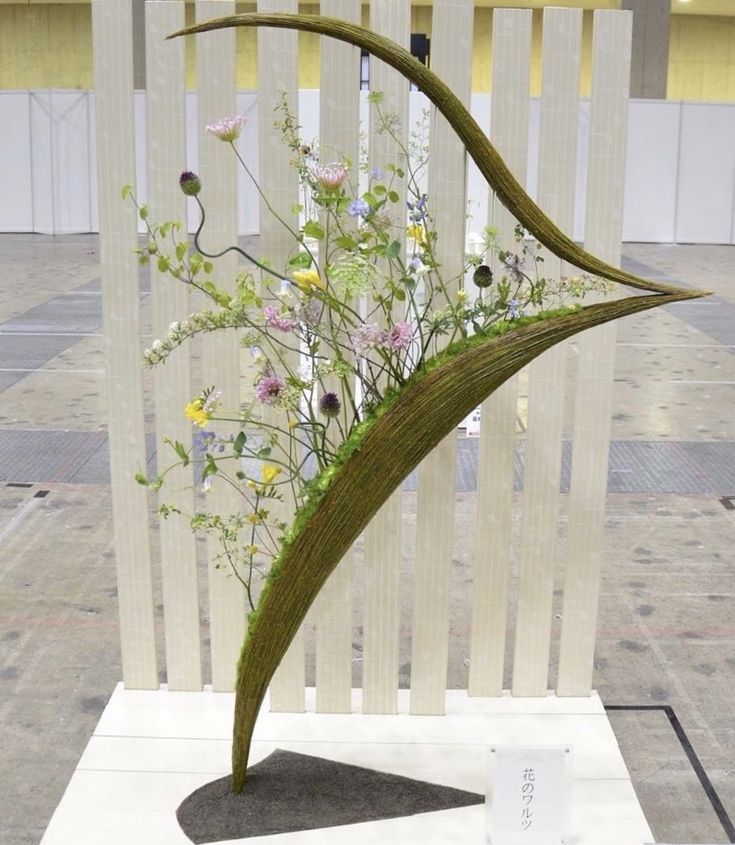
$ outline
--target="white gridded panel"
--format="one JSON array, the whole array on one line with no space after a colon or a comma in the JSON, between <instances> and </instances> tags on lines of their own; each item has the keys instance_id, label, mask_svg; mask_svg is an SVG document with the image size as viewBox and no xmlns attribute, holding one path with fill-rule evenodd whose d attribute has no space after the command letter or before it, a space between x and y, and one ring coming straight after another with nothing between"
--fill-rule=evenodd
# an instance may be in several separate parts
<instances>
[{"instance_id":1,"label":"white gridded panel","mask_svg":"<svg viewBox=\"0 0 735 845\"><path fill-rule=\"evenodd\" d=\"M543 695L547 693L562 443L567 343L558 343L529 364L528 415L521 528L520 571L512 688L514 695ZM573 227L576 168L576 149L582 19L582 11L571 9L545 9L543 17L543 66L540 124L538 202L542 209L569 235ZM559 277L562 263L549 253L544 253L543 274Z\"/></svg>"},{"instance_id":2,"label":"white gridded panel","mask_svg":"<svg viewBox=\"0 0 735 845\"><path fill-rule=\"evenodd\" d=\"M235 112L235 31L230 29L196 35L196 50L198 101L198 165L203 187L201 196L207 212L207 219L202 238L202 247L206 252L215 253L237 243L236 159L230 146L206 133L204 126ZM245 633L245 601L243 587L218 560L221 548L216 538L211 536L208 540L210 629L213 688L217 691L231 690L234 685L237 660ZM202 387L215 386L221 393L222 408L237 409L240 404L239 360L239 341L236 331L210 333L202 338ZM208 511L226 517L241 510L241 499L238 492L216 476L205 500ZM236 5L228 0L198 0L195 10L197 22L234 14ZM214 281L226 290L233 290L238 260L231 254L216 262ZM237 425L218 422L218 433L225 436L237 433Z\"/></svg>"},{"instance_id":3,"label":"white gridded panel","mask_svg":"<svg viewBox=\"0 0 735 845\"><path fill-rule=\"evenodd\" d=\"M482 404L479 456L472 623L470 649L469 694L476 696L500 695L502 691L505 648L512 519L515 440L517 408L517 378L513 377ZM518 180L525 185L527 167L532 19L531 10L496 10L493 15L493 94L491 104L491 139ZM492 196L489 206L489 224L498 227L504 248L509 248L515 220Z\"/></svg>"},{"instance_id":4,"label":"white gridded panel","mask_svg":"<svg viewBox=\"0 0 735 845\"><path fill-rule=\"evenodd\" d=\"M148 132L148 192L151 220L160 222L186 219L186 200L177 183L185 157L185 43L183 39L166 40L166 36L185 25L184 3L170 0L148 1L146 7L147 124ZM194 535L184 517L159 520L165 635L167 683L170 690L197 690L202 684L196 548ZM166 363L155 368L154 381L156 421L156 444L159 471L175 461L175 454L164 441L165 436L191 448L191 426L183 414L183 408L192 399L189 344L174 351ZM186 285L159 271L154 261L150 266L154 338L163 336L172 322L186 319L190 311L189 291ZM193 473L191 466L170 471L159 499L186 514L194 513ZM184 230L178 237L187 237Z\"/></svg>"},{"instance_id":5,"label":"white gridded panel","mask_svg":"<svg viewBox=\"0 0 735 845\"><path fill-rule=\"evenodd\" d=\"M124 685L131 688L154 689L158 687L155 647L152 588L146 490L132 479L135 472L146 467L141 366L138 267L134 251L137 246L135 211L131 203L122 202L119 189L125 184L135 184L132 58L132 20L129 0L98 0L93 5L93 39L96 95L97 151L100 176L100 244L103 305L103 329L106 353L109 448Z\"/></svg>"},{"instance_id":6,"label":"white gridded panel","mask_svg":"<svg viewBox=\"0 0 735 845\"><path fill-rule=\"evenodd\" d=\"M418 475L417 529L411 661L411 712L415 714L440 714L444 712L448 650L450 581L452 560L456 458L456 432L448 436L421 464ZM466 199L466 153L464 147L444 117L434 108L432 112L430 133L429 198L438 237L434 250L451 298L455 296L459 285L448 280L462 274L464 262ZM469 0L435 0L433 9L432 68L465 104L469 107L473 35L473 3ZM441 308L444 304L438 299L435 306Z\"/></svg>"},{"instance_id":7,"label":"white gridded panel","mask_svg":"<svg viewBox=\"0 0 735 845\"><path fill-rule=\"evenodd\" d=\"M578 367L569 509L569 531L557 693L561 695L589 695L591 688L603 539L616 333L616 324L612 322L583 333L578 340ZM585 248L616 266L620 261L621 247L625 152L630 65L632 13L596 11L594 17L592 98L585 233Z\"/></svg>"},{"instance_id":8,"label":"white gridded panel","mask_svg":"<svg viewBox=\"0 0 735 845\"><path fill-rule=\"evenodd\" d=\"M316 707L318 712L350 712L352 680L352 553L348 552L326 583L315 604L316 640ZM350 180L357 196L359 169L359 85L360 53L356 47L322 36L321 44L320 124L319 141L322 162L342 155L352 162ZM342 18L359 24L361 11L360 0L322 0L320 10L322 15Z\"/></svg>"},{"instance_id":9,"label":"white gridded panel","mask_svg":"<svg viewBox=\"0 0 735 845\"><path fill-rule=\"evenodd\" d=\"M398 704L399 625L400 604L399 593L402 494L399 489L384 505L367 528L365 534L365 596L363 630L363 712L368 713L396 713ZM370 58L370 81L372 90L383 94L382 106L386 113L398 116L403 137L407 138L409 107L408 82L403 76L382 62ZM370 27L408 49L410 41L410 2L406 0L373 0L370 9ZM379 133L374 113L371 113L369 150L371 165L385 169L388 164L401 165L398 145L385 133ZM397 184L402 201L397 206L400 215L404 207L405 185Z\"/></svg>"},{"instance_id":10,"label":"white gridded panel","mask_svg":"<svg viewBox=\"0 0 735 845\"><path fill-rule=\"evenodd\" d=\"M296 172L291 164L292 152L284 145L280 133L273 127L276 116L274 109L285 91L290 110L295 114L298 108L297 91L297 51L298 37L295 31L259 28L257 33L258 43L259 120L260 166L261 186L274 210L295 231L299 223L291 207L298 201L298 182ZM303 711L305 678L303 629L296 635L271 684L271 709L275 711ZM295 242L293 237L261 202L260 213L260 252L277 268L282 267ZM258 12L279 12L296 13L298 9L296 0L258 0ZM291 513L284 512L284 517L288 522Z\"/></svg>"}]
</instances>

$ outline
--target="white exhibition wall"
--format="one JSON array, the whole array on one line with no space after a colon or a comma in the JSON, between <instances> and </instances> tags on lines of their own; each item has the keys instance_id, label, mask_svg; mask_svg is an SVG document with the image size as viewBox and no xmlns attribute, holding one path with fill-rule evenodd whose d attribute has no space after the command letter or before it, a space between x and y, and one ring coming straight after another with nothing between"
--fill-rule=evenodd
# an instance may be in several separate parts
<instances>
[{"instance_id":1,"label":"white exhibition wall","mask_svg":"<svg viewBox=\"0 0 735 845\"><path fill-rule=\"evenodd\" d=\"M629 118L623 239L627 241L697 243L735 243L735 104L713 104L634 100L629 104ZM3 163L4 189L0 194L0 231L62 234L97 230L97 181L94 135L94 93L86 91L0 91L0 159ZM589 101L580 101L576 208L574 238L583 240ZM250 119L240 139L240 152L256 178L258 157L257 95L253 91L238 93L238 110ZM146 199L145 92L136 92L136 128L137 194L141 202ZM473 164L469 165L469 231L479 232L486 223L487 191ZM240 171L240 234L255 234L259 229L257 192L246 174ZM528 190L535 196L538 167L539 99L530 100ZM301 90L299 107L304 140L317 138L319 91ZM180 169L197 169L197 121L196 94L187 94L188 159ZM484 127L489 125L490 95L475 95L472 99L472 112ZM411 124L418 124L427 101L419 92L411 92ZM366 91L362 100L363 126L367 126ZM192 212L188 225L193 229L197 222Z\"/></svg>"}]
</instances>

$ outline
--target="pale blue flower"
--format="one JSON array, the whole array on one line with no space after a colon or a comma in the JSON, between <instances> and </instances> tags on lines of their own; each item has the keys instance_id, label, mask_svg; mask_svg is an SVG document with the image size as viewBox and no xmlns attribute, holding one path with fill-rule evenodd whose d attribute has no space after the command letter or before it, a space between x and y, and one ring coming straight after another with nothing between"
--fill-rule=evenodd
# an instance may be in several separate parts
<instances>
[{"instance_id":1,"label":"pale blue flower","mask_svg":"<svg viewBox=\"0 0 735 845\"><path fill-rule=\"evenodd\" d=\"M370 206L362 199L353 199L349 204L347 208L348 213L353 217L366 216L370 213Z\"/></svg>"}]
</instances>

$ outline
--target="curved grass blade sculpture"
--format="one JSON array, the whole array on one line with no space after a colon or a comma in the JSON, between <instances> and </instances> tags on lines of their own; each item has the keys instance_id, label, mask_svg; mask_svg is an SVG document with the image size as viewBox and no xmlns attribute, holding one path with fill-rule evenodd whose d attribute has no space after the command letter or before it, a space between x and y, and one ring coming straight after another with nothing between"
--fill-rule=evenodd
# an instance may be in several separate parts
<instances>
[{"instance_id":1,"label":"curved grass blade sculpture","mask_svg":"<svg viewBox=\"0 0 735 845\"><path fill-rule=\"evenodd\" d=\"M347 550L410 471L481 402L520 369L555 343L602 323L676 301L703 296L705 292L656 283L615 268L579 247L544 214L514 177L484 133L453 92L440 79L397 44L369 30L334 18L283 14L243 14L206 22L175 33L171 37L239 26L264 26L301 30L329 36L359 46L394 67L419 87L450 122L493 191L523 226L558 257L603 278L646 291L650 294L587 306L572 313L531 321L493 337L477 337L428 363L397 395L386 400L358 441L348 440L332 473L324 478L323 495L298 518L293 535L276 562L249 626L238 668L233 745L233 791L240 792L244 787L253 728L268 685L314 599Z\"/></svg>"}]
</instances>

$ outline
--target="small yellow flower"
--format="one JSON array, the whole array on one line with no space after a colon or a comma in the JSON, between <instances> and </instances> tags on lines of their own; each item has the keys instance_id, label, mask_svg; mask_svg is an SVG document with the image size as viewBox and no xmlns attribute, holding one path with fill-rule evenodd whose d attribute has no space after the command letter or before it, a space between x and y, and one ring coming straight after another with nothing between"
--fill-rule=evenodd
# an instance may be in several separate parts
<instances>
[{"instance_id":1,"label":"small yellow flower","mask_svg":"<svg viewBox=\"0 0 735 845\"><path fill-rule=\"evenodd\" d=\"M210 418L210 414L203 408L203 402L201 398L197 398L185 406L185 416L195 424L201 427L205 426Z\"/></svg>"},{"instance_id":2,"label":"small yellow flower","mask_svg":"<svg viewBox=\"0 0 735 845\"><path fill-rule=\"evenodd\" d=\"M317 271L313 269L307 270L293 271L293 277L296 284L304 293L309 294L313 293L314 289L325 290L325 286Z\"/></svg>"},{"instance_id":3,"label":"small yellow flower","mask_svg":"<svg viewBox=\"0 0 735 845\"><path fill-rule=\"evenodd\" d=\"M457 293L457 299L460 304L462 304L466 302L468 298L468 293L464 289L460 289Z\"/></svg>"},{"instance_id":4,"label":"small yellow flower","mask_svg":"<svg viewBox=\"0 0 735 845\"><path fill-rule=\"evenodd\" d=\"M251 545L246 547L246 552L250 555L256 555L259 551L259 547L256 545Z\"/></svg>"},{"instance_id":5,"label":"small yellow flower","mask_svg":"<svg viewBox=\"0 0 735 845\"><path fill-rule=\"evenodd\" d=\"M262 479L264 484L272 484L274 480L281 472L281 468L273 465L264 464L262 468Z\"/></svg>"},{"instance_id":6,"label":"small yellow flower","mask_svg":"<svg viewBox=\"0 0 735 845\"><path fill-rule=\"evenodd\" d=\"M255 525L262 521L260 515L256 512L249 514L246 518L249 524Z\"/></svg>"},{"instance_id":7,"label":"small yellow flower","mask_svg":"<svg viewBox=\"0 0 735 845\"><path fill-rule=\"evenodd\" d=\"M424 245L426 240L424 227L415 223L408 226L407 231L408 236L414 239L417 244Z\"/></svg>"}]
</instances>

